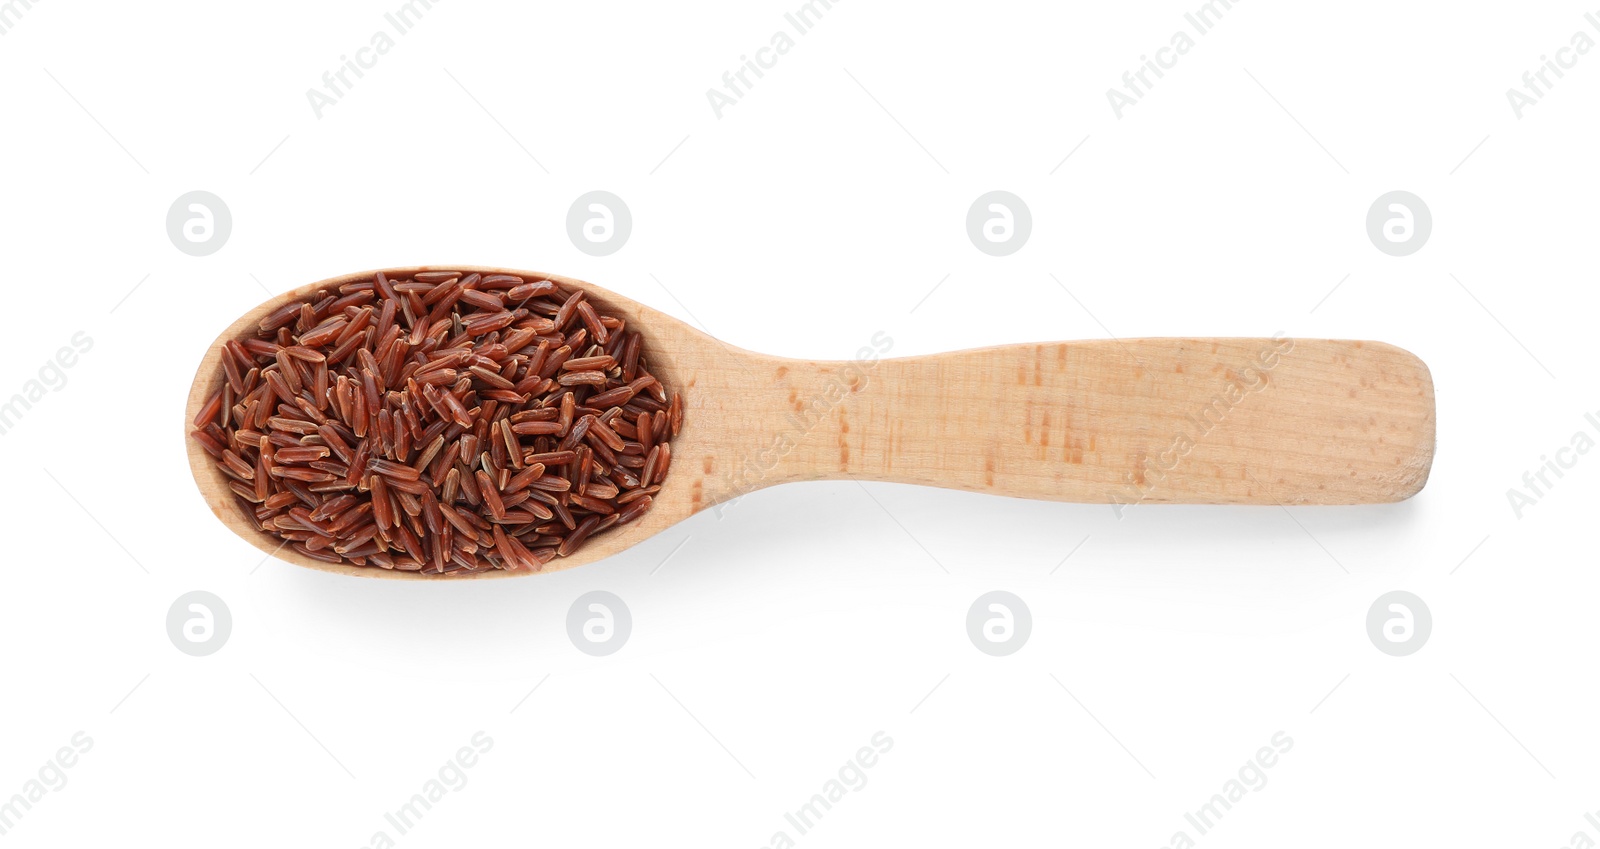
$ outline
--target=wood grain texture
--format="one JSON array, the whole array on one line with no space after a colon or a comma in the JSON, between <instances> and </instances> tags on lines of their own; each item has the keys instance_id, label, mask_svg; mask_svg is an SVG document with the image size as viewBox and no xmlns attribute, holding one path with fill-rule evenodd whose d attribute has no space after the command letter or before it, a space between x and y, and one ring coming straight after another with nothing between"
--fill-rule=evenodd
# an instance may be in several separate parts
<instances>
[{"instance_id":1,"label":"wood grain texture","mask_svg":"<svg viewBox=\"0 0 1600 849\"><path fill-rule=\"evenodd\" d=\"M823 362L772 357L731 347L663 313L581 281L544 273L469 266L385 268L392 277L433 269L515 274L578 289L642 333L654 373L687 402L684 427L673 443L673 467L652 509L639 520L589 541L578 553L546 565L548 572L591 562L625 549L708 507L770 485L803 480L859 479L943 486L1008 496L1118 505L1119 510L1141 503L1278 504L1349 504L1399 501L1417 493L1426 482L1433 457L1435 418L1432 379L1424 363L1404 350L1378 342L1271 338L1102 340L1014 345L926 356L880 359L885 339L863 347L855 361ZM312 292L373 276L370 271L314 283L270 300L240 318L221 333L199 365L185 411L185 439L194 479L210 508L229 528L264 552L309 568L354 575L442 581L441 577L312 561L254 528L209 457L186 433L199 406L220 381L220 344L251 335L261 315ZM495 571L452 580L526 574Z\"/></svg>"}]
</instances>

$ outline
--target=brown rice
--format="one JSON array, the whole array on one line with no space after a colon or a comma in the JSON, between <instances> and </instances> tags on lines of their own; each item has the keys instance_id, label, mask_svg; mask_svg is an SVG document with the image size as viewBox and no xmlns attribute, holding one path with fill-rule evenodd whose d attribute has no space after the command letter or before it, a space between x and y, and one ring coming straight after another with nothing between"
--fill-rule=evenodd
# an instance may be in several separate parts
<instances>
[{"instance_id":1,"label":"brown rice","mask_svg":"<svg viewBox=\"0 0 1600 849\"><path fill-rule=\"evenodd\" d=\"M380 274L284 305L262 317L255 335L222 345L220 386L202 403L191 436L213 457L246 514L261 529L305 556L325 562L448 575L499 569L538 570L555 557L571 555L593 536L637 519L650 507L671 463L670 441L682 427L683 403L652 374L640 332L588 301L584 292L512 275L425 271L400 279Z\"/></svg>"}]
</instances>

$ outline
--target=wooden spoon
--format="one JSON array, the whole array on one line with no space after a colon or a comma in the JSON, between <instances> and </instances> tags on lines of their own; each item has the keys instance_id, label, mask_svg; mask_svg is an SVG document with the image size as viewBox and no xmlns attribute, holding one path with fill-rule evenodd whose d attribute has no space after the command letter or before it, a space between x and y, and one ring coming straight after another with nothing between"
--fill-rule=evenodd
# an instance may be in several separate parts
<instances>
[{"instance_id":1,"label":"wooden spoon","mask_svg":"<svg viewBox=\"0 0 1600 849\"><path fill-rule=\"evenodd\" d=\"M1417 356L1378 342L1275 338L1098 340L1014 345L885 360L893 341L881 333L858 351L855 361L823 362L768 356L731 347L666 314L582 281L548 274L485 267L437 266L384 270L393 278L430 270L513 274L578 290L641 333L658 379L684 396L686 412L670 473L651 510L638 520L595 537L573 555L545 565L549 572L599 560L635 545L702 510L768 486L794 481L848 479L923 484L1018 497L1107 504L1119 512L1143 503L1326 505L1393 502L1415 495L1427 481L1435 443L1435 407L1430 372ZM351 575L420 579L417 573L321 562L305 557L255 528L206 451L185 435L192 475L216 517L261 551L308 568ZM371 270L313 283L269 300L234 321L212 344L195 374L185 414L185 434L206 397L219 386L221 343L250 336L263 316L288 302L375 275ZM495 570L464 578L529 574Z\"/></svg>"}]
</instances>

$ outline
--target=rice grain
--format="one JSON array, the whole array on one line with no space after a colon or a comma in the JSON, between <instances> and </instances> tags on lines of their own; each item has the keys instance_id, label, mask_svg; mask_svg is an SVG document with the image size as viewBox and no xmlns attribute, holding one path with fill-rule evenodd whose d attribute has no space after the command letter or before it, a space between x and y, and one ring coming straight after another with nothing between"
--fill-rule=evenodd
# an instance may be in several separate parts
<instances>
[{"instance_id":1,"label":"rice grain","mask_svg":"<svg viewBox=\"0 0 1600 849\"><path fill-rule=\"evenodd\" d=\"M191 436L214 460L252 523L306 557L324 562L445 575L505 569L538 570L555 557L570 556L595 535L636 520L649 509L671 462L670 441L682 426L684 404L653 375L642 335L579 291L512 275L425 271L394 278L382 273L285 304L262 317L252 336L223 344L217 386L199 406Z\"/></svg>"}]
</instances>

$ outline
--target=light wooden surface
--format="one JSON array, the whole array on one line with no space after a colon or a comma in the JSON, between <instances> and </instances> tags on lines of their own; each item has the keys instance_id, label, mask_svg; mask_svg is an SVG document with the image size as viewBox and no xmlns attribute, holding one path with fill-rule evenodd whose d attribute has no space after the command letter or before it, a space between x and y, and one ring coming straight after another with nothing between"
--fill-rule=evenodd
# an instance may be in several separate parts
<instances>
[{"instance_id":1,"label":"light wooden surface","mask_svg":"<svg viewBox=\"0 0 1600 849\"><path fill-rule=\"evenodd\" d=\"M582 281L536 272L469 266L386 268L391 277L428 269L509 273L579 289L642 332L654 374L685 397L686 412L669 475L651 510L638 521L590 540L578 553L547 564L547 572L598 560L631 546L710 506L780 482L827 479L860 479L944 486L1008 496L1109 504L1122 511L1156 503L1261 504L1349 504L1399 501L1417 493L1427 480L1434 449L1434 400L1430 373L1421 361L1404 350L1378 342L1289 339L1133 339L1023 344L916 357L879 359L872 345L858 362L821 362L779 358L732 348L665 314ZM325 563L300 556L254 528L206 453L186 435L199 406L220 381L219 345L249 335L262 315L310 292L373 276L371 271L314 283L270 300L240 318L218 336L197 370L185 413L185 438L193 477L213 513L240 537L277 558L322 571L417 580L441 580L412 573ZM527 573L493 572L471 578Z\"/></svg>"}]
</instances>

